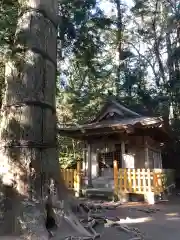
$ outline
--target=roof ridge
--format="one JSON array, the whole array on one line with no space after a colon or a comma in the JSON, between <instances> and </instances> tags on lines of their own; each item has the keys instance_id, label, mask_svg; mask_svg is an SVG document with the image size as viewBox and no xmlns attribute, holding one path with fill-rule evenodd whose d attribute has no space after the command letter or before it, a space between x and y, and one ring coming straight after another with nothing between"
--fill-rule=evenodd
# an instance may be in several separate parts
<instances>
[{"instance_id":1,"label":"roof ridge","mask_svg":"<svg viewBox=\"0 0 180 240\"><path fill-rule=\"evenodd\" d=\"M125 107L124 104L122 104L117 101L113 100L112 102L117 105L120 109L127 112L136 116L140 116L142 115L138 113L129 109L130 108Z\"/></svg>"}]
</instances>

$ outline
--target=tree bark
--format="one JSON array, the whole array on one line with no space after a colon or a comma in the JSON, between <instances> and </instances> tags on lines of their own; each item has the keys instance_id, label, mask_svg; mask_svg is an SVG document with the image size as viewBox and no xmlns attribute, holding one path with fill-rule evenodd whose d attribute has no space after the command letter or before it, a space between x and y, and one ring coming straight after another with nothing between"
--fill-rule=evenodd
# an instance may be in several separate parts
<instances>
[{"instance_id":1,"label":"tree bark","mask_svg":"<svg viewBox=\"0 0 180 240\"><path fill-rule=\"evenodd\" d=\"M5 96L2 107L3 115L0 132L1 140L0 156L1 192L2 196L1 207L0 232L0 236L23 236L23 239L48 239L48 233L45 227L45 213L42 201L45 188L50 179L59 180L59 164L56 149L56 123L55 104L56 70L56 58L57 18L57 0L28 0L24 1L18 0L22 7L21 11L21 15L18 21L14 49L10 60L6 67L6 87Z\"/></svg>"},{"instance_id":2,"label":"tree bark","mask_svg":"<svg viewBox=\"0 0 180 240\"><path fill-rule=\"evenodd\" d=\"M117 48L118 60L117 73L115 85L116 85L116 94L118 97L120 93L121 77L121 72L122 64L121 60L122 56L122 37L123 31L122 14L122 8L121 10L122 5L121 0L115 0L115 4L117 9L117 44L118 42Z\"/></svg>"}]
</instances>

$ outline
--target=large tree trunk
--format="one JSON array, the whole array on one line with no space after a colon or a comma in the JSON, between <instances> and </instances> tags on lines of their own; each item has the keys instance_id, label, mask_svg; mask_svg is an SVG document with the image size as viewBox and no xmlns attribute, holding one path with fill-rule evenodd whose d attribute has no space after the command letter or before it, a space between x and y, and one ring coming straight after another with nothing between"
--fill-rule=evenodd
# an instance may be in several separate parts
<instances>
[{"instance_id":1,"label":"large tree trunk","mask_svg":"<svg viewBox=\"0 0 180 240\"><path fill-rule=\"evenodd\" d=\"M3 117L1 123L1 127L0 172L2 181L1 188L3 199L1 203L0 236L8 236L13 235L22 236L26 239L48 239L48 233L45 227L45 210L42 203L43 195L50 179L59 182L59 166L56 149L56 126L55 103L56 65L57 12L57 0L19 0L20 4L24 4L17 26L16 37L14 45L14 51L6 69L6 88L5 97L2 108L3 112ZM61 188L63 187L63 182Z\"/></svg>"}]
</instances>

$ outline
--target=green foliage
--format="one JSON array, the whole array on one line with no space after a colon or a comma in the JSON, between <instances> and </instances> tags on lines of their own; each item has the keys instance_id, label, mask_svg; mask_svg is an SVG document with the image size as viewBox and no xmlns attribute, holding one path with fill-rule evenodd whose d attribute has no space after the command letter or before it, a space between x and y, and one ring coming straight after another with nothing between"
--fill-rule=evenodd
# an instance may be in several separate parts
<instances>
[{"instance_id":1,"label":"green foliage","mask_svg":"<svg viewBox=\"0 0 180 240\"><path fill-rule=\"evenodd\" d=\"M60 0L59 5L58 57L57 88L57 104L58 122L61 124L80 124L94 118L107 96L109 92L122 99L126 105L140 104L145 106L153 115L161 115L166 119L171 118L171 126L176 135L179 136L180 108L180 60L179 56L180 48L180 30L179 23L180 9L178 4L171 0L134 0L131 8L123 3L119 0L105 0L106 4L112 4L112 10L107 15L102 8L101 1L93 0L70 1L66 0ZM18 14L21 10L17 0L1 1L0 16L0 54L1 58L0 69L0 88L1 92L0 97L1 102L4 85L4 65L7 53L11 52L13 45ZM81 156L82 148L78 146L78 143L63 137L59 137L60 151L61 161L66 162Z\"/></svg>"},{"instance_id":2,"label":"green foliage","mask_svg":"<svg viewBox=\"0 0 180 240\"><path fill-rule=\"evenodd\" d=\"M17 23L18 11L19 9L18 0L7 0L5 1L1 0L0 7L0 48L0 52L3 56L6 51L8 51L13 45L15 32Z\"/></svg>"},{"instance_id":3,"label":"green foliage","mask_svg":"<svg viewBox=\"0 0 180 240\"><path fill-rule=\"evenodd\" d=\"M58 98L58 118L60 123L67 124L81 124L94 118L97 113L100 109L107 96L109 90L115 93L116 72L117 66L115 59L116 49L118 45L117 32L117 20L116 16L107 17L100 8L97 2L93 1L81 1L85 6L82 11L82 5L73 7L75 3L69 3L65 2L60 5L62 10L61 13L62 24L63 28L60 27L61 59L60 57L61 64L60 87ZM121 74L122 78L119 84L122 96L130 94L133 97L137 98L138 91L138 86L142 85L142 82L145 74L143 72L138 66L138 59L130 49L129 47L123 47L121 51ZM68 147L72 150L72 141L69 140ZM68 62L68 67L64 66L63 62ZM127 38L124 32L123 41ZM61 150L61 156L63 155Z\"/></svg>"},{"instance_id":4,"label":"green foliage","mask_svg":"<svg viewBox=\"0 0 180 240\"><path fill-rule=\"evenodd\" d=\"M127 7L114 0L105 2L111 2L114 10L111 15L106 16L98 4L98 2L92 1L87 2L83 0L77 7L76 2L66 5L64 1L63 9L68 9L63 16L68 21L67 25L62 22L62 25L67 26L73 31L74 35L68 36L71 31L67 30L63 32L63 49L61 49L64 53L60 63L67 62L67 67L61 67L61 78L60 90L58 98L58 107L61 108L59 120L64 123L80 124L94 118L110 90L114 94L118 93L118 97L122 99L126 105L132 105L137 103L145 106L152 115L163 115L165 119L170 117L170 106L173 105L174 117L178 119L180 115L179 106L179 61L178 55L179 49L179 42L177 32L177 26L179 15L179 9L169 1L156 1L134 0L134 6L128 11ZM121 14L115 14L118 9ZM115 56L119 53L120 59ZM121 41L121 49L118 48ZM145 46L144 50L139 46ZM72 144L69 142L70 149Z\"/></svg>"},{"instance_id":5,"label":"green foliage","mask_svg":"<svg viewBox=\"0 0 180 240\"><path fill-rule=\"evenodd\" d=\"M0 3L0 105L1 107L4 92L5 84L5 66L6 60L9 55L11 52L13 46L16 27L19 9L18 0L7 0L5 1L1 0Z\"/></svg>"}]
</instances>

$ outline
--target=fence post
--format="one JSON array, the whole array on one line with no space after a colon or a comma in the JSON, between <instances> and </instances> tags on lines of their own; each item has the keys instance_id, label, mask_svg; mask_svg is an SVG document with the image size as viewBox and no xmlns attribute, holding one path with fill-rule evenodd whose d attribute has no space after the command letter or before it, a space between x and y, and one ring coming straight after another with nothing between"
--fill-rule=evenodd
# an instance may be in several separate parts
<instances>
[{"instance_id":1,"label":"fence post","mask_svg":"<svg viewBox=\"0 0 180 240\"><path fill-rule=\"evenodd\" d=\"M158 193L159 193L158 185L157 174L154 170L153 172L153 186L155 194Z\"/></svg>"},{"instance_id":2,"label":"fence post","mask_svg":"<svg viewBox=\"0 0 180 240\"><path fill-rule=\"evenodd\" d=\"M76 185L75 191L75 195L76 197L80 197L81 187L81 161L79 160L77 160L77 164L76 177L75 182L76 182L75 186Z\"/></svg>"},{"instance_id":3,"label":"fence post","mask_svg":"<svg viewBox=\"0 0 180 240\"><path fill-rule=\"evenodd\" d=\"M113 162L114 176L114 201L118 201L118 164L117 160L114 160Z\"/></svg>"}]
</instances>

